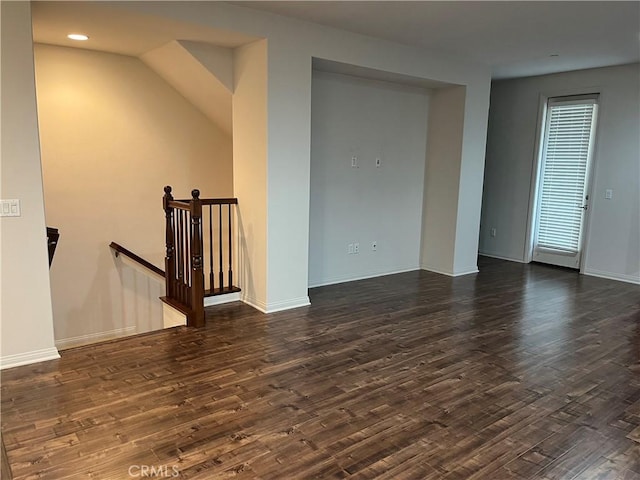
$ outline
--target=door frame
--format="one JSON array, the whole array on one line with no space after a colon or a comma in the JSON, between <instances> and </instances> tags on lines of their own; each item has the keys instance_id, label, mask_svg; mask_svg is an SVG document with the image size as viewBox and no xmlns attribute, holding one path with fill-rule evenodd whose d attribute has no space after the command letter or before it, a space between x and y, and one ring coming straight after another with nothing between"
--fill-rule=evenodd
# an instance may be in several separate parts
<instances>
[{"instance_id":1,"label":"door frame","mask_svg":"<svg viewBox=\"0 0 640 480\"><path fill-rule=\"evenodd\" d=\"M586 87L540 92L538 103L538 112L535 136L534 153L533 157L530 186L527 225L523 256L524 263L531 263L533 259L535 229L537 214L537 201L539 197L539 192L545 131L548 99L555 97L559 97L594 94L598 94L598 108L590 162L585 191L589 198L589 207L584 215L582 246L579 273L584 273L586 263L590 231L590 218L594 199L593 188L596 169L598 140L599 132L598 125L602 110L603 89L599 86Z\"/></svg>"}]
</instances>

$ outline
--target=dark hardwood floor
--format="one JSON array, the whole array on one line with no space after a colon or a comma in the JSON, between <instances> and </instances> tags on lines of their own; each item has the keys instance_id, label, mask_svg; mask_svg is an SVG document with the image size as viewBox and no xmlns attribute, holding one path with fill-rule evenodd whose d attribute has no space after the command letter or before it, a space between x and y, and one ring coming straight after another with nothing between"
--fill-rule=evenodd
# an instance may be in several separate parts
<instances>
[{"instance_id":1,"label":"dark hardwood floor","mask_svg":"<svg viewBox=\"0 0 640 480\"><path fill-rule=\"evenodd\" d=\"M266 316L239 302L210 309L204 330L173 329L65 351L61 359L2 372L2 432L15 479L126 478L247 479L375 478L386 479L640 479L640 287L539 265L525 265L481 258L481 273L453 279L428 272L413 272L311 290L312 306Z\"/></svg>"}]
</instances>

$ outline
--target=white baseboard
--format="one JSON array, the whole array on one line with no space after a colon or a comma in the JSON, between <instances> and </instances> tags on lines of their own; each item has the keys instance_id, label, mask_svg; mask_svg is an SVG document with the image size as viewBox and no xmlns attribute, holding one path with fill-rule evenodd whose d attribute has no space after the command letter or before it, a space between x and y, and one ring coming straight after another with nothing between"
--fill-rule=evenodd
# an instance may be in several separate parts
<instances>
[{"instance_id":1,"label":"white baseboard","mask_svg":"<svg viewBox=\"0 0 640 480\"><path fill-rule=\"evenodd\" d=\"M263 313L267 313L267 307L266 303L248 296L243 292L241 295L241 300L242 302L247 304Z\"/></svg>"},{"instance_id":2,"label":"white baseboard","mask_svg":"<svg viewBox=\"0 0 640 480\"><path fill-rule=\"evenodd\" d=\"M136 326L130 326L109 331L93 333L79 336L56 340L55 344L58 349L65 349L108 340L130 335L136 333Z\"/></svg>"},{"instance_id":3,"label":"white baseboard","mask_svg":"<svg viewBox=\"0 0 640 480\"><path fill-rule=\"evenodd\" d=\"M455 276L453 272L428 265L421 265L420 267L422 271L423 270L439 274L445 275L450 277L454 277Z\"/></svg>"},{"instance_id":4,"label":"white baseboard","mask_svg":"<svg viewBox=\"0 0 640 480\"><path fill-rule=\"evenodd\" d=\"M528 263L522 260L524 259L522 259L504 256L494 254L490 254L485 252L480 251L478 254L481 256L492 258L509 261L520 263Z\"/></svg>"},{"instance_id":5,"label":"white baseboard","mask_svg":"<svg viewBox=\"0 0 640 480\"><path fill-rule=\"evenodd\" d=\"M312 284L309 285L309 288L313 288L355 281L362 280L384 276L391 275L413 271L420 269L417 265L416 267L379 273L366 274L362 276L354 276L338 277L333 279Z\"/></svg>"},{"instance_id":6,"label":"white baseboard","mask_svg":"<svg viewBox=\"0 0 640 480\"><path fill-rule=\"evenodd\" d=\"M582 273L585 275L592 276L629 283L640 285L640 277L634 275L620 274L611 272L607 272L593 269L585 269Z\"/></svg>"},{"instance_id":7,"label":"white baseboard","mask_svg":"<svg viewBox=\"0 0 640 480\"><path fill-rule=\"evenodd\" d=\"M477 265L473 265L454 272L453 276L456 277L468 275L473 274L475 274L479 272Z\"/></svg>"},{"instance_id":8,"label":"white baseboard","mask_svg":"<svg viewBox=\"0 0 640 480\"><path fill-rule=\"evenodd\" d=\"M297 308L310 305L310 301L308 296L290 300L266 304L265 302L254 299L244 295L241 300L241 301L266 314Z\"/></svg>"},{"instance_id":9,"label":"white baseboard","mask_svg":"<svg viewBox=\"0 0 640 480\"><path fill-rule=\"evenodd\" d=\"M0 369L5 369L25 365L46 361L52 360L60 358L59 351L55 348L49 348L28 352L4 356L0 358Z\"/></svg>"},{"instance_id":10,"label":"white baseboard","mask_svg":"<svg viewBox=\"0 0 640 480\"><path fill-rule=\"evenodd\" d=\"M268 304L266 313L272 313L287 310L308 306L311 304L308 296L302 297L290 300L278 302L275 302Z\"/></svg>"},{"instance_id":11,"label":"white baseboard","mask_svg":"<svg viewBox=\"0 0 640 480\"><path fill-rule=\"evenodd\" d=\"M469 267L465 269L460 270L456 272L447 271L435 268L426 265L421 267L421 269L435 273L445 275L451 277L455 277L467 275L477 273L479 272L477 266Z\"/></svg>"},{"instance_id":12,"label":"white baseboard","mask_svg":"<svg viewBox=\"0 0 640 480\"><path fill-rule=\"evenodd\" d=\"M640 276L623 274L598 270L589 268L584 268L586 269L580 273L586 275L629 283L636 284L640 284ZM527 263L520 259L491 254L480 251L478 255L482 256L504 260L520 263Z\"/></svg>"},{"instance_id":13,"label":"white baseboard","mask_svg":"<svg viewBox=\"0 0 640 480\"><path fill-rule=\"evenodd\" d=\"M240 292L227 293L229 294L212 296L204 298L204 306L207 307L227 303L233 302L241 300L241 296Z\"/></svg>"}]
</instances>

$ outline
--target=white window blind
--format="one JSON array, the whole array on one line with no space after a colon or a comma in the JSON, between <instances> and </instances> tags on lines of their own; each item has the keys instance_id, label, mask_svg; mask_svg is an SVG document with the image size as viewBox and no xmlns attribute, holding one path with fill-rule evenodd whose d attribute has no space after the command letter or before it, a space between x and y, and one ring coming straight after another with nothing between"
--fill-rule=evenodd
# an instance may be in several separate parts
<instances>
[{"instance_id":1,"label":"white window blind","mask_svg":"<svg viewBox=\"0 0 640 480\"><path fill-rule=\"evenodd\" d=\"M547 111L547 122L544 142L543 159L543 171L537 239L537 247L572 253L579 253L583 210L585 203L587 167L591 144L596 105L596 98L573 100L550 100Z\"/></svg>"}]
</instances>

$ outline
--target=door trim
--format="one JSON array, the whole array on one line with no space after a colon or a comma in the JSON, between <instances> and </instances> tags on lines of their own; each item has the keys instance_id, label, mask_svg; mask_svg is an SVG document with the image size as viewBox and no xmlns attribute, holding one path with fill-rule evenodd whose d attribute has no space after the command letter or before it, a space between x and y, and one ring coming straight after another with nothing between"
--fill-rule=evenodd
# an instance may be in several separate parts
<instances>
[{"instance_id":1,"label":"door trim","mask_svg":"<svg viewBox=\"0 0 640 480\"><path fill-rule=\"evenodd\" d=\"M595 123L598 123L602 112L603 87L595 86L594 87L586 87L540 92L538 102L538 111L531 173L528 212L525 241L523 255L524 263L531 263L533 259L534 240L540 177L541 170L548 99L555 97L594 94L599 95L598 106L598 116ZM583 238L579 273L583 273L587 258L587 250L590 231L590 224L589 220L594 198L592 191L595 176L597 156L596 154L598 134L599 130L596 125L593 141L592 152L588 175L588 180L585 191L590 197L589 208L585 214L583 229Z\"/></svg>"}]
</instances>

